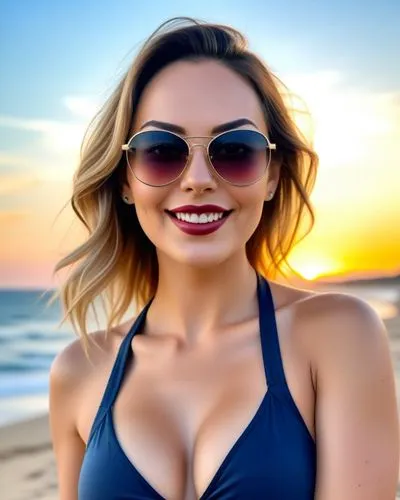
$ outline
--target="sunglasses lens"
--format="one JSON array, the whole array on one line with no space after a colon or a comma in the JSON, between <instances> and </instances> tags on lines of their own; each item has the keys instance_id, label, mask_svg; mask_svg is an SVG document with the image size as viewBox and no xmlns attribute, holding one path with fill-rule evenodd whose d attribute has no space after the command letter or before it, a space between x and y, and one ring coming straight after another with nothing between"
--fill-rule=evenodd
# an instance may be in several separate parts
<instances>
[{"instance_id":1,"label":"sunglasses lens","mask_svg":"<svg viewBox=\"0 0 400 500\"><path fill-rule=\"evenodd\" d=\"M209 151L211 161L218 174L226 181L236 185L245 185L256 181L262 176L268 165L270 157L270 152L267 139L260 133L250 130L233 130L216 137L210 144Z\"/></svg>"},{"instance_id":2,"label":"sunglasses lens","mask_svg":"<svg viewBox=\"0 0 400 500\"><path fill-rule=\"evenodd\" d=\"M184 140L174 134L164 131L146 131L140 133L133 137L129 143L128 158L129 163L136 177L144 183L156 186L165 185L175 180L182 172L186 164L188 156L188 147Z\"/></svg>"}]
</instances>

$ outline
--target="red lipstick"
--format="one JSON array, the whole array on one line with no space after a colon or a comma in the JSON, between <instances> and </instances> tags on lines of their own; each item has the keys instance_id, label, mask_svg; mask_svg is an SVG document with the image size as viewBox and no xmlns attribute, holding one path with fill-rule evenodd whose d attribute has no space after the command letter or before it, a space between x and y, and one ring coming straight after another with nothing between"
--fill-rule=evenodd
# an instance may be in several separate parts
<instances>
[{"instance_id":1,"label":"red lipstick","mask_svg":"<svg viewBox=\"0 0 400 500\"><path fill-rule=\"evenodd\" d=\"M225 222L232 211L233 210L227 210L222 207L215 205L186 205L175 208L172 210L166 210L166 212L174 224L182 231L187 234L200 236L209 234L219 229ZM220 219L209 222L189 222L184 220L178 219L176 215L177 213L192 214L222 213L223 215Z\"/></svg>"}]
</instances>

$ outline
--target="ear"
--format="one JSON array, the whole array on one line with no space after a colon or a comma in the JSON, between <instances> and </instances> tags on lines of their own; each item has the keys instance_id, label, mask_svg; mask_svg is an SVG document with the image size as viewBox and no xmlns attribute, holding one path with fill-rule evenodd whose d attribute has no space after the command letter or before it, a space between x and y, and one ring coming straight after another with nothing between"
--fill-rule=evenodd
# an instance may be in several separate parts
<instances>
[{"instance_id":1,"label":"ear","mask_svg":"<svg viewBox=\"0 0 400 500\"><path fill-rule=\"evenodd\" d=\"M273 161L269 164L267 175L266 194L265 201L270 201L273 197L276 191L277 187L279 183L280 175L281 161Z\"/></svg>"},{"instance_id":2,"label":"ear","mask_svg":"<svg viewBox=\"0 0 400 500\"><path fill-rule=\"evenodd\" d=\"M128 204L132 204L134 203L132 191L131 187L128 180L126 167L125 165L121 167L118 173L118 181L120 194L124 202Z\"/></svg>"},{"instance_id":3,"label":"ear","mask_svg":"<svg viewBox=\"0 0 400 500\"><path fill-rule=\"evenodd\" d=\"M133 205L134 204L133 197L131 193L127 194L124 190L121 194L122 199L125 203L129 205Z\"/></svg>"},{"instance_id":4,"label":"ear","mask_svg":"<svg viewBox=\"0 0 400 500\"><path fill-rule=\"evenodd\" d=\"M120 191L122 199L125 203L129 205L134 204L134 200L132 192L129 185L125 182L124 182L121 187Z\"/></svg>"}]
</instances>

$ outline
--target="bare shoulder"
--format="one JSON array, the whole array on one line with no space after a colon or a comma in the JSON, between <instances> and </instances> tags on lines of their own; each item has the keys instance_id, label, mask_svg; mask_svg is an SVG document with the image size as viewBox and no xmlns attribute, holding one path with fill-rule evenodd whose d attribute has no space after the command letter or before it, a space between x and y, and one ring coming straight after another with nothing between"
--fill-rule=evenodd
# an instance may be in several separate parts
<instances>
[{"instance_id":1,"label":"bare shoulder","mask_svg":"<svg viewBox=\"0 0 400 500\"><path fill-rule=\"evenodd\" d=\"M87 355L81 339L74 340L70 343L61 351L57 355L51 364L50 377L63 384L74 386L77 380L81 380L87 376L97 367L105 361L110 354L110 348L112 344L111 339L106 336L104 331L89 333L88 351Z\"/></svg>"},{"instance_id":2,"label":"bare shoulder","mask_svg":"<svg viewBox=\"0 0 400 500\"><path fill-rule=\"evenodd\" d=\"M387 348L388 344L388 338L385 326L375 309L365 301L355 296L339 292L324 292L322 293L314 293L297 305L297 313L298 326L310 339L312 346L311 353L316 364L319 360L328 356L334 357L339 356L341 352L351 353L360 358L360 350L365 352L370 349L375 352L378 347Z\"/></svg>"},{"instance_id":3,"label":"bare shoulder","mask_svg":"<svg viewBox=\"0 0 400 500\"><path fill-rule=\"evenodd\" d=\"M83 343L81 339L76 339L66 346L55 358L52 363L50 371L50 384L54 392L62 392L65 397L78 397L83 394L90 385L93 378L102 378L102 374L107 375L111 368L116 356L119 347L128 330L132 320L112 329L106 336L104 329L89 334L87 353L85 351Z\"/></svg>"},{"instance_id":4,"label":"bare shoulder","mask_svg":"<svg viewBox=\"0 0 400 500\"><path fill-rule=\"evenodd\" d=\"M341 292L322 292L274 284L274 295L276 299L276 312L289 312L291 316L294 330L303 336L311 337L312 343L316 349L322 348L327 342L331 343L336 341L343 345L359 341L366 342L387 341L387 333L383 322L376 311L365 301L353 295Z\"/></svg>"},{"instance_id":5,"label":"bare shoulder","mask_svg":"<svg viewBox=\"0 0 400 500\"><path fill-rule=\"evenodd\" d=\"M388 363L389 344L387 332L384 324L376 311L365 301L353 295L335 291L321 292L290 287L283 285L274 284L273 291L277 314L284 315L290 325L289 330L294 344L305 353L309 361L314 385L317 383L317 373L323 367L325 373L330 369L336 371L338 366L347 359L350 364L355 358L360 363L367 365L372 362L376 362L380 352L383 363Z\"/></svg>"}]
</instances>

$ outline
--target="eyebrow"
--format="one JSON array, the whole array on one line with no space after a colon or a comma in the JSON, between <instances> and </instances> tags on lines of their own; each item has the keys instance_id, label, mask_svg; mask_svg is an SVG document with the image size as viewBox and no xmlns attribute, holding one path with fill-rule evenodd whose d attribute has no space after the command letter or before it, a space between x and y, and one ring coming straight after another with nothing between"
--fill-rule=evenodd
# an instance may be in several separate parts
<instances>
[{"instance_id":1,"label":"eyebrow","mask_svg":"<svg viewBox=\"0 0 400 500\"><path fill-rule=\"evenodd\" d=\"M246 118L241 118L235 120L218 125L212 128L211 133L216 134L224 132L228 130L237 128L244 125L252 125L258 129L257 125L252 121ZM156 120L151 120L146 122L141 126L139 130L142 130L143 128L152 126L153 127L159 128L183 135L186 135L187 131L182 127L178 125L167 122L160 121Z\"/></svg>"}]
</instances>

